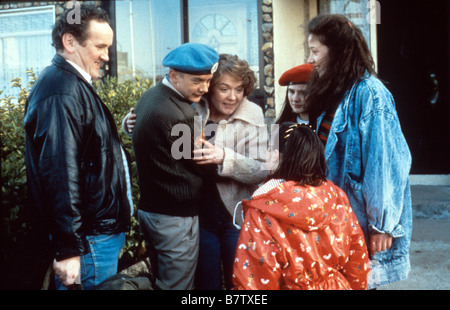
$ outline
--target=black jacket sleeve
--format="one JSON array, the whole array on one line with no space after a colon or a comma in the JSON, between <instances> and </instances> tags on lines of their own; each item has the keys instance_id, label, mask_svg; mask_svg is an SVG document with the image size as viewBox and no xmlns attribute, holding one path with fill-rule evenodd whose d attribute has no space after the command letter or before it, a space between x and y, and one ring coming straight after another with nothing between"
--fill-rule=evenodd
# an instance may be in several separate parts
<instances>
[{"instance_id":1,"label":"black jacket sleeve","mask_svg":"<svg viewBox=\"0 0 450 310\"><path fill-rule=\"evenodd\" d=\"M84 237L81 232L83 224L82 217L82 189L84 180L82 162L82 146L85 128L84 123L86 111L73 96L59 95L50 97L41 102L39 112L36 116L35 139L40 141L42 146L39 161L39 182L43 191L42 195L45 199L43 208L47 209L52 237L55 247L57 260L85 254L87 250L84 244Z\"/></svg>"}]
</instances>

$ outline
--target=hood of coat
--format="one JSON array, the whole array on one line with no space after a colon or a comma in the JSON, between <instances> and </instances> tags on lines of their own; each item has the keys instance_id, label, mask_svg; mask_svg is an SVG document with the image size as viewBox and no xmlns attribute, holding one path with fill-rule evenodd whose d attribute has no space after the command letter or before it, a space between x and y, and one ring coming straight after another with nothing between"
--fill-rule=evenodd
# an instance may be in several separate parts
<instances>
[{"instance_id":1,"label":"hood of coat","mask_svg":"<svg viewBox=\"0 0 450 310\"><path fill-rule=\"evenodd\" d=\"M328 226L337 210L345 207L345 193L329 180L318 187L297 185L295 181L288 181L276 187L265 193L243 201L244 213L249 208L254 208L268 214L282 222L292 225L305 231L321 230Z\"/></svg>"}]
</instances>

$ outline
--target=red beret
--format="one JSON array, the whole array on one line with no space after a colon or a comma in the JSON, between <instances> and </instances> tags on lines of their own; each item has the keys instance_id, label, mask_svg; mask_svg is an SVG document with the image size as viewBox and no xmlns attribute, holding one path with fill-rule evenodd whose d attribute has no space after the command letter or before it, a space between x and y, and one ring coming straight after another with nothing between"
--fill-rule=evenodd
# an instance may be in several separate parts
<instances>
[{"instance_id":1,"label":"red beret","mask_svg":"<svg viewBox=\"0 0 450 310\"><path fill-rule=\"evenodd\" d=\"M287 86L291 84L295 84L308 82L310 78L310 75L313 70L313 65L311 64L303 64L290 69L284 72L281 76L279 80L279 85L282 86Z\"/></svg>"}]
</instances>

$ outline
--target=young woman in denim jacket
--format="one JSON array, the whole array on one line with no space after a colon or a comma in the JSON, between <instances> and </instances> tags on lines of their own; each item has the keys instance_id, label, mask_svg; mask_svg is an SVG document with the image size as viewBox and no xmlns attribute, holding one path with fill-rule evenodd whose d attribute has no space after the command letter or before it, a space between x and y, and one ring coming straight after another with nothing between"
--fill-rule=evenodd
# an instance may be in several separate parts
<instances>
[{"instance_id":1,"label":"young woman in denim jacket","mask_svg":"<svg viewBox=\"0 0 450 310\"><path fill-rule=\"evenodd\" d=\"M324 15L312 19L308 26L308 40L310 55L308 62L313 64L315 68L307 93L306 99L310 118L325 146L325 155L329 168L329 179L345 191L348 196L352 207L364 232L371 256L372 268L369 278L369 289L406 279L410 270L409 251L412 228L412 217L409 175L411 160L410 152L401 129L392 95L376 77L373 60L361 31L345 17L341 15Z\"/></svg>"}]
</instances>

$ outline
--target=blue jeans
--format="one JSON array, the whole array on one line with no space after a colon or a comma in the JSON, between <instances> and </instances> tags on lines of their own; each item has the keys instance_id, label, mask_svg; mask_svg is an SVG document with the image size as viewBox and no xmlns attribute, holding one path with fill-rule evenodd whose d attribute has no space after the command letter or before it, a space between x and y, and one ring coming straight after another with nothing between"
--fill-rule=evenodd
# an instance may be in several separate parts
<instances>
[{"instance_id":1,"label":"blue jeans","mask_svg":"<svg viewBox=\"0 0 450 310\"><path fill-rule=\"evenodd\" d=\"M239 237L240 231L236 229L231 221L220 221L213 225L209 225L206 227L200 227L200 236L199 259L196 278L196 289L201 290L222 290L222 266L225 285L226 290L233 288L232 279L233 267L236 249Z\"/></svg>"},{"instance_id":2,"label":"blue jeans","mask_svg":"<svg viewBox=\"0 0 450 310\"><path fill-rule=\"evenodd\" d=\"M80 269L81 281L84 290L90 290L108 278L116 274L117 274L119 254L125 243L125 233L118 233L120 234L87 236L86 237L90 248L90 252L80 257ZM67 289L55 275L56 289L61 290Z\"/></svg>"}]
</instances>

